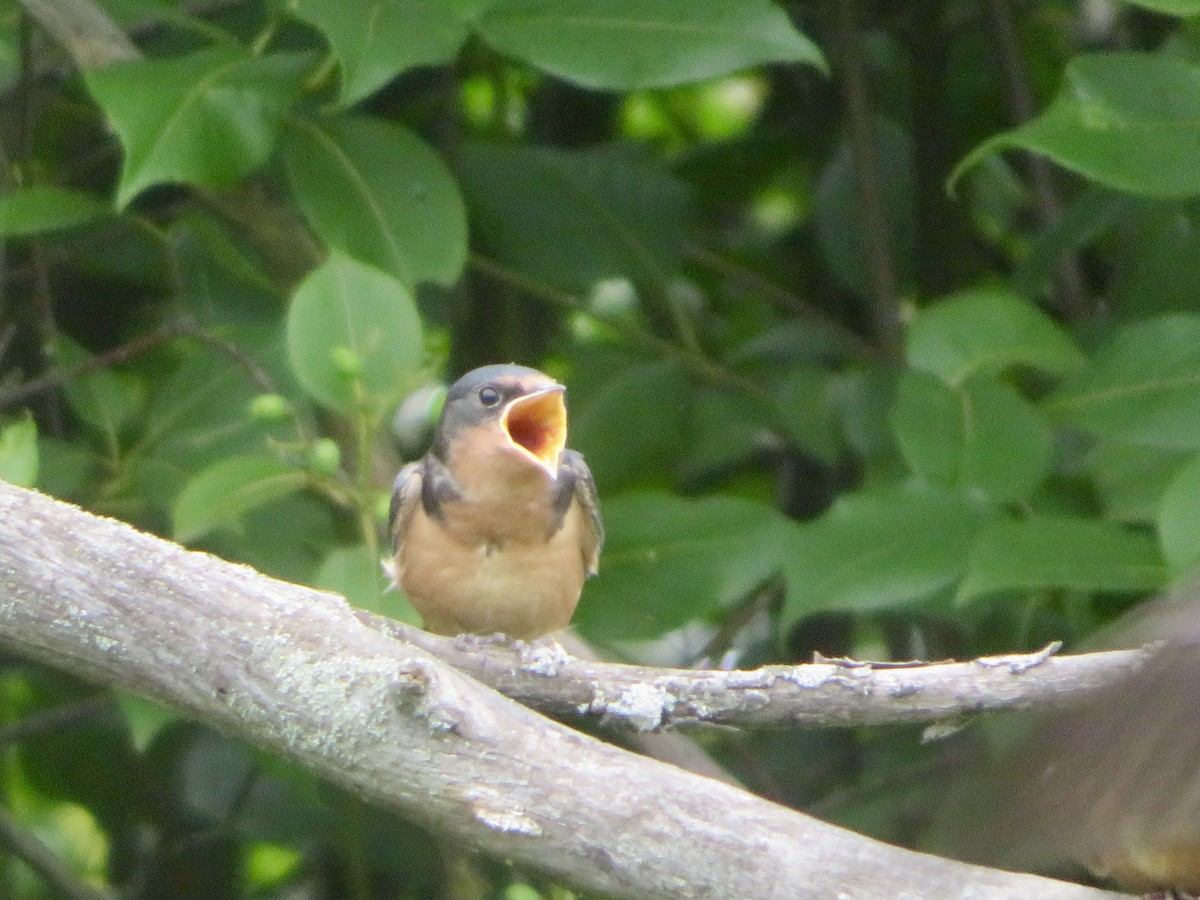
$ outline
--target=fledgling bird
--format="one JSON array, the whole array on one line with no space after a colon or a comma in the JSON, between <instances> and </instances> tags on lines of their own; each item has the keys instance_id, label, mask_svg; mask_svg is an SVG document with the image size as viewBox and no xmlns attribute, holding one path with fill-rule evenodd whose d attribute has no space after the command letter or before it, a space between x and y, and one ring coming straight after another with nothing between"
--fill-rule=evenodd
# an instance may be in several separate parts
<instances>
[{"instance_id":1,"label":"fledgling bird","mask_svg":"<svg viewBox=\"0 0 1200 900\"><path fill-rule=\"evenodd\" d=\"M395 579L422 617L427 630L446 635L504 633L513 638L528 640L561 630L570 622L586 577L596 573L603 532L593 478L581 455L566 448L567 418L563 386L535 369L513 365L490 365L468 372L449 389L431 450L419 461L406 465L396 478L391 503L390 525Z\"/></svg>"}]
</instances>

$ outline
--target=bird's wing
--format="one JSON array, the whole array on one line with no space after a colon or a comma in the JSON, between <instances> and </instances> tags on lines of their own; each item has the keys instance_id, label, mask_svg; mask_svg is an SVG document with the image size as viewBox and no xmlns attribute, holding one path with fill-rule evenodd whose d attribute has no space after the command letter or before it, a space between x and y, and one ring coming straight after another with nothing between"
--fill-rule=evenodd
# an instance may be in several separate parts
<instances>
[{"instance_id":1,"label":"bird's wing","mask_svg":"<svg viewBox=\"0 0 1200 900\"><path fill-rule=\"evenodd\" d=\"M564 482L565 503L562 510L564 515L572 500L578 502L584 513L584 533L581 549L587 574L594 575L598 570L598 561L604 538L604 531L596 488L591 472L582 455L572 450L564 450L560 467L560 477ZM569 479L562 479L562 474L569 474ZM569 482L570 490L566 491Z\"/></svg>"},{"instance_id":2,"label":"bird's wing","mask_svg":"<svg viewBox=\"0 0 1200 900\"><path fill-rule=\"evenodd\" d=\"M390 505L388 528L394 557L398 555L414 511L421 500L423 479L422 474L422 462L414 462L406 465L399 472L394 482Z\"/></svg>"}]
</instances>

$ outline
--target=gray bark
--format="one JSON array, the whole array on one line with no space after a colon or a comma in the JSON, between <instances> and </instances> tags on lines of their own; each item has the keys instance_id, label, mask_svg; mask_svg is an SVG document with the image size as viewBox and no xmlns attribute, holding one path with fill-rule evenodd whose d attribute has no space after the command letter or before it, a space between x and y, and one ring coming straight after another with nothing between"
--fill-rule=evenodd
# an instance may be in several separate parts
<instances>
[{"instance_id":1,"label":"gray bark","mask_svg":"<svg viewBox=\"0 0 1200 900\"><path fill-rule=\"evenodd\" d=\"M808 664L766 666L750 670L663 669L606 662L571 654L558 644L546 641L502 643L472 636L445 638L364 611L358 617L372 628L414 644L512 698L555 716L586 716L637 732L698 725L839 727L890 724L932 723L988 711L1067 708L1099 689L1140 671L1154 655L1155 646L1055 657L1056 645L1035 653L980 658L966 662L916 663L876 663L848 660L823 660Z\"/></svg>"},{"instance_id":2,"label":"gray bark","mask_svg":"<svg viewBox=\"0 0 1200 900\"><path fill-rule=\"evenodd\" d=\"M900 897L1075 898L1107 896L1098 890L958 863L889 846L803 816L719 782L617 749L557 724L492 691L417 647L365 627L339 597L271 579L252 570L193 552L38 494L0 483L0 645L89 679L134 690L284 756L417 822L492 854L532 866L585 890L625 897L850 898Z\"/></svg>"}]
</instances>

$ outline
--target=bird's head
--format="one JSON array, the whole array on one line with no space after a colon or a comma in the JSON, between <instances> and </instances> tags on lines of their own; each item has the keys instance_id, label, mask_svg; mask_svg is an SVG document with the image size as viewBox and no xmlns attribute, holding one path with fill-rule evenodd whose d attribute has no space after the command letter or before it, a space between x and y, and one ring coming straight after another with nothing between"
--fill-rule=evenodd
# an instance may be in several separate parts
<instances>
[{"instance_id":1,"label":"bird's head","mask_svg":"<svg viewBox=\"0 0 1200 900\"><path fill-rule=\"evenodd\" d=\"M484 447L513 455L537 466L552 479L557 478L561 456L567 437L567 417L563 386L538 370L516 365L489 365L469 372L452 385L447 395L433 451L446 462L452 460L456 443L466 442L473 448Z\"/></svg>"}]
</instances>

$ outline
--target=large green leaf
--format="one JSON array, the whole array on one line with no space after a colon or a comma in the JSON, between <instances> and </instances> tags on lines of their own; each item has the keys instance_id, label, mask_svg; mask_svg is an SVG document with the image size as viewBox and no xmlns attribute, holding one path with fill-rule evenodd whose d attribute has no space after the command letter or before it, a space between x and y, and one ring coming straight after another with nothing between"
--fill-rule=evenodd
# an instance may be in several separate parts
<instances>
[{"instance_id":1,"label":"large green leaf","mask_svg":"<svg viewBox=\"0 0 1200 900\"><path fill-rule=\"evenodd\" d=\"M1157 520L1162 497L1177 472L1192 454L1187 451L1118 443L1101 443L1094 447L1085 460L1086 471L1102 503L1105 518L1128 523L1152 524Z\"/></svg>"},{"instance_id":2,"label":"large green leaf","mask_svg":"<svg viewBox=\"0 0 1200 900\"><path fill-rule=\"evenodd\" d=\"M283 289L272 277L270 269L256 252L256 248L229 225L197 209L189 209L172 222L169 235L176 289L179 299L200 326L219 330L228 339L232 330L249 327L270 329L282 323Z\"/></svg>"},{"instance_id":3,"label":"large green leaf","mask_svg":"<svg viewBox=\"0 0 1200 900\"><path fill-rule=\"evenodd\" d=\"M1200 506L1200 455L1178 468L1162 495L1157 517L1159 540L1163 553L1175 575L1185 575L1195 569L1200 560L1200 515L1196 514Z\"/></svg>"},{"instance_id":4,"label":"large green leaf","mask_svg":"<svg viewBox=\"0 0 1200 900\"><path fill-rule=\"evenodd\" d=\"M598 279L619 276L660 279L678 269L682 245L688 230L689 196L686 187L648 160L619 147L576 151L524 146L477 145L465 148L461 161L464 188L472 213L472 222L489 250L526 273L562 287L585 289Z\"/></svg>"},{"instance_id":5,"label":"large green leaf","mask_svg":"<svg viewBox=\"0 0 1200 900\"><path fill-rule=\"evenodd\" d=\"M1079 374L1044 402L1044 411L1090 431L1104 439L1168 448L1200 449L1200 314L1178 314L1149 319L1126 328Z\"/></svg>"},{"instance_id":6,"label":"large green leaf","mask_svg":"<svg viewBox=\"0 0 1200 900\"><path fill-rule=\"evenodd\" d=\"M259 456L234 456L222 460L197 473L185 486L176 501L174 509L174 539L182 543L191 543L217 528L236 527L243 515L252 510L291 495L303 487L307 478L303 471L272 458Z\"/></svg>"},{"instance_id":7,"label":"large green leaf","mask_svg":"<svg viewBox=\"0 0 1200 900\"><path fill-rule=\"evenodd\" d=\"M1113 279L1105 297L1107 304L1126 321L1162 313L1197 309L1200 283L1200 201L1169 203L1138 201L1125 198L1127 207L1120 221L1119 251L1112 255Z\"/></svg>"},{"instance_id":8,"label":"large green leaf","mask_svg":"<svg viewBox=\"0 0 1200 900\"><path fill-rule=\"evenodd\" d=\"M784 618L790 621L821 609L850 609L867 610L888 608L931 596L952 586L964 574L966 555L977 531L982 527L986 517L956 497L928 490L895 489L882 492L843 496L823 516L796 529L788 545L784 563L789 585Z\"/></svg>"},{"instance_id":9,"label":"large green leaf","mask_svg":"<svg viewBox=\"0 0 1200 900\"><path fill-rule=\"evenodd\" d=\"M983 142L962 161L951 176L952 185L964 171L990 155L1008 149L1024 149L1048 156L1060 165L1110 187L1138 195L1164 199L1200 195L1200 155L1195 152L1200 143L1200 68L1179 57L1138 53L1101 53L1076 57L1067 64L1061 89L1051 106L1037 119Z\"/></svg>"},{"instance_id":10,"label":"large green leaf","mask_svg":"<svg viewBox=\"0 0 1200 900\"><path fill-rule=\"evenodd\" d=\"M228 356L196 347L194 352L182 354L177 366L167 372L160 366L135 450L156 459L185 478L222 457L257 451L271 432L270 424L250 416L250 405L259 390L242 367L233 364ZM283 381L280 370L285 368L281 322L264 327L225 327L220 334L231 349L273 375L277 381Z\"/></svg>"},{"instance_id":11,"label":"large green leaf","mask_svg":"<svg viewBox=\"0 0 1200 900\"><path fill-rule=\"evenodd\" d=\"M380 562L380 551L361 544L352 546L341 546L332 550L323 561L312 582L314 587L341 594L354 606L375 612L416 625L420 625L420 617L402 593L388 582Z\"/></svg>"},{"instance_id":12,"label":"large green leaf","mask_svg":"<svg viewBox=\"0 0 1200 900\"><path fill-rule=\"evenodd\" d=\"M0 427L0 480L26 487L33 487L37 481L39 455L38 451L37 428L31 414L27 412L19 418Z\"/></svg>"},{"instance_id":13,"label":"large green leaf","mask_svg":"<svg viewBox=\"0 0 1200 900\"><path fill-rule=\"evenodd\" d=\"M922 308L908 329L906 340L907 359L912 366L938 376L950 384L959 384L976 373L996 373L1013 366L1026 366L1057 375L1069 373L1082 365L1083 356L1072 337L1046 314L1026 299L1002 288L982 288L953 294Z\"/></svg>"},{"instance_id":14,"label":"large green leaf","mask_svg":"<svg viewBox=\"0 0 1200 900\"><path fill-rule=\"evenodd\" d=\"M287 319L287 350L293 371L304 389L319 402L345 412L382 405L395 400L421 362L423 348L420 319L410 291L404 284L382 270L367 266L335 250L322 265L308 275L295 291Z\"/></svg>"},{"instance_id":15,"label":"large green leaf","mask_svg":"<svg viewBox=\"0 0 1200 900\"><path fill-rule=\"evenodd\" d=\"M1200 15L1200 0L1124 0L1126 3L1163 14L1182 17L1190 17Z\"/></svg>"},{"instance_id":16,"label":"large green leaf","mask_svg":"<svg viewBox=\"0 0 1200 900\"><path fill-rule=\"evenodd\" d=\"M87 71L87 86L116 131L125 152L117 195L118 206L124 206L145 188L158 183L179 183L213 187L232 185L264 163L273 151L280 121L298 95L304 77L314 61L312 55L279 53L256 57L243 50L226 46L166 60L135 60Z\"/></svg>"},{"instance_id":17,"label":"large green leaf","mask_svg":"<svg viewBox=\"0 0 1200 900\"><path fill-rule=\"evenodd\" d=\"M102 367L92 371L74 376L65 383L64 391L68 404L76 415L103 436L111 449L117 447L119 434L141 410L145 397L144 383L125 372ZM93 357L88 351L61 332L53 340L50 350L57 363L65 369L90 362Z\"/></svg>"},{"instance_id":18,"label":"large green leaf","mask_svg":"<svg viewBox=\"0 0 1200 900\"><path fill-rule=\"evenodd\" d=\"M625 488L631 483L645 485L645 478L673 470L683 456L690 398L689 387L677 363L657 361L635 365L617 373L581 407L571 422L571 445L584 453L602 492Z\"/></svg>"},{"instance_id":19,"label":"large green leaf","mask_svg":"<svg viewBox=\"0 0 1200 900\"><path fill-rule=\"evenodd\" d=\"M368 96L400 73L411 67L451 62L467 35L467 27L451 14L446 4L431 0L292 0L291 6L297 15L315 25L325 35L338 59L341 72L341 103L348 106Z\"/></svg>"},{"instance_id":20,"label":"large green leaf","mask_svg":"<svg viewBox=\"0 0 1200 900\"><path fill-rule=\"evenodd\" d=\"M606 639L632 640L657 636L696 618L704 617L750 590L779 568L781 550L793 526L768 505L717 495L692 500L660 493L626 493L606 501L603 510L608 534L600 565L600 575L586 586L576 622L585 633Z\"/></svg>"},{"instance_id":21,"label":"large green leaf","mask_svg":"<svg viewBox=\"0 0 1200 900\"><path fill-rule=\"evenodd\" d=\"M1053 452L1053 437L1050 427L1036 408L1009 386L985 377L976 377L953 389L940 380L921 372L910 370L902 374L890 420L899 446L910 467L929 482L967 492L997 503L1028 499L1048 473Z\"/></svg>"},{"instance_id":22,"label":"large green leaf","mask_svg":"<svg viewBox=\"0 0 1200 900\"><path fill-rule=\"evenodd\" d=\"M329 501L310 492L302 490L253 508L242 515L236 528L221 528L206 535L202 542L204 548L224 558L244 562L275 577L299 583L312 583L319 568L338 539L338 525Z\"/></svg>"},{"instance_id":23,"label":"large green leaf","mask_svg":"<svg viewBox=\"0 0 1200 900\"><path fill-rule=\"evenodd\" d=\"M769 62L801 62L825 69L824 58L815 45L792 25L784 11L768 0L530 0L505 0L492 4L474 24L479 35L496 50L510 54L569 81L590 88L625 90L673 85L719 76Z\"/></svg>"},{"instance_id":24,"label":"large green leaf","mask_svg":"<svg viewBox=\"0 0 1200 900\"><path fill-rule=\"evenodd\" d=\"M109 206L87 193L49 185L32 185L0 195L0 237L21 237L74 227L91 222L108 214Z\"/></svg>"},{"instance_id":25,"label":"large green leaf","mask_svg":"<svg viewBox=\"0 0 1200 900\"><path fill-rule=\"evenodd\" d=\"M1064 589L1117 592L1153 590L1163 585L1168 571L1152 538L1111 522L1087 519L1039 517L1021 521L996 521L980 533L971 550L966 576L959 588L958 600L968 601L989 593Z\"/></svg>"},{"instance_id":26,"label":"large green leaf","mask_svg":"<svg viewBox=\"0 0 1200 900\"><path fill-rule=\"evenodd\" d=\"M841 283L863 298L871 296L869 254L863 228L864 212L854 149L849 138L843 138L821 172L814 200L814 217L819 247L831 270ZM909 283L916 269L916 185L912 138L903 128L885 119L877 119L872 126L873 149L879 180L879 209L883 217L890 254L900 282Z\"/></svg>"},{"instance_id":27,"label":"large green leaf","mask_svg":"<svg viewBox=\"0 0 1200 900\"><path fill-rule=\"evenodd\" d=\"M312 226L328 245L389 273L411 286L425 280L450 285L460 276L467 255L467 231L465 210L454 179L433 151L407 129L375 119L347 117L320 124L294 118L289 124L283 146L286 167L297 201Z\"/></svg>"}]
</instances>

